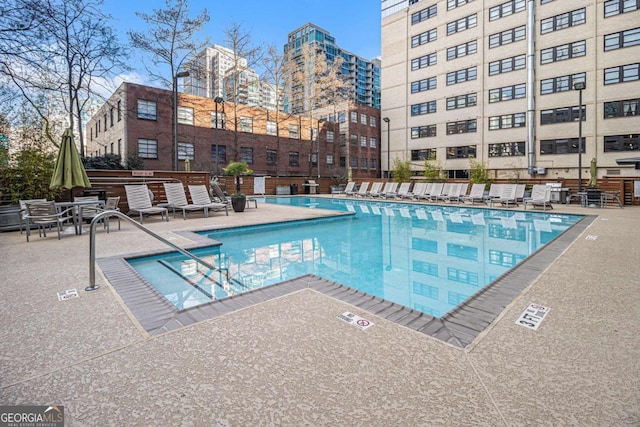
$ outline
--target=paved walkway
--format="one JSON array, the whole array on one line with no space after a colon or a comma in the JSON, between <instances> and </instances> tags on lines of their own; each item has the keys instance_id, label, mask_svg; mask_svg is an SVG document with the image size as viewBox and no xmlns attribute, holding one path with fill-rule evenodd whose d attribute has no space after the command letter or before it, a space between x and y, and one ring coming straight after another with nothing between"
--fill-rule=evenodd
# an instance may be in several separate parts
<instances>
[{"instance_id":1,"label":"paved walkway","mask_svg":"<svg viewBox=\"0 0 640 427\"><path fill-rule=\"evenodd\" d=\"M583 234L471 344L464 350L378 317L308 288L161 335L148 336L104 278L98 275L99 290L90 293L82 290L88 283L88 236L34 237L29 244L19 232L0 233L0 343L0 404L64 405L67 426L237 425L476 426L568 425L591 426L640 426L640 242L640 207L589 209L576 206L556 206L555 212L573 212L599 215ZM176 231L321 216L322 211L260 204L260 208L202 219L147 220L144 224L180 246L191 243ZM161 244L124 222L121 231L97 234L98 257L104 257L163 248ZM527 329L514 322L532 301L552 308L537 332ZM371 319L376 325L363 332L335 317L347 310ZM81 297L59 302L56 292L77 287Z\"/></svg>"}]
</instances>

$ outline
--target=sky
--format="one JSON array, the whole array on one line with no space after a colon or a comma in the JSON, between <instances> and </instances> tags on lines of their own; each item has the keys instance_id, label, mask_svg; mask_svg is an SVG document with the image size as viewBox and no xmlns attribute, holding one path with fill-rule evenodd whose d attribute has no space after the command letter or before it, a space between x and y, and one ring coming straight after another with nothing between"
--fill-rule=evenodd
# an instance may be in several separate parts
<instances>
[{"instance_id":1,"label":"sky","mask_svg":"<svg viewBox=\"0 0 640 427\"><path fill-rule=\"evenodd\" d=\"M380 56L380 0L374 0L208 0L188 0L190 16L194 17L206 8L211 19L205 27L200 39L209 37L212 43L224 45L224 30L234 23L239 23L244 31L250 33L254 44L267 46L273 44L281 49L287 41L287 34L297 28L310 22L329 32L335 39L338 46L343 49L366 59L371 59ZM153 9L162 9L166 8L164 0L105 0L102 9L113 17L112 25L118 30L122 42L129 43L127 32L132 29L139 31L144 28L145 22L134 13L139 12L152 13ZM127 80L144 83L144 65L135 63L135 54L129 62L134 70Z\"/></svg>"}]
</instances>

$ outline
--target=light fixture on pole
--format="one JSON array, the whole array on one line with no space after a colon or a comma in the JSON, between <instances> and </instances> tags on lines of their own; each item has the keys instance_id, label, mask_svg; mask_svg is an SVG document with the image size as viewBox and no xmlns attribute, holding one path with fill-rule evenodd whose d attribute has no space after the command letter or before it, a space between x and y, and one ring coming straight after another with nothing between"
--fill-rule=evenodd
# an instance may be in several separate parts
<instances>
[{"instance_id":1,"label":"light fixture on pole","mask_svg":"<svg viewBox=\"0 0 640 427\"><path fill-rule=\"evenodd\" d=\"M390 183L391 178L390 167L390 120L387 116L382 120L387 123L387 179Z\"/></svg>"},{"instance_id":2,"label":"light fixture on pole","mask_svg":"<svg viewBox=\"0 0 640 427\"><path fill-rule=\"evenodd\" d=\"M574 89L579 91L579 122L578 155L578 192L582 193L582 153L583 149L582 132L583 110L582 92L586 86L585 82L576 82L574 85Z\"/></svg>"},{"instance_id":3,"label":"light fixture on pole","mask_svg":"<svg viewBox=\"0 0 640 427\"><path fill-rule=\"evenodd\" d=\"M219 118L218 105L222 103L223 111L224 111L224 99L218 96L214 98L215 106L215 125L214 134L215 156L215 175L217 180L219 174L218 170L219 158L218 131L219 125ZM224 120L223 122L223 129L224 127Z\"/></svg>"},{"instance_id":4,"label":"light fixture on pole","mask_svg":"<svg viewBox=\"0 0 640 427\"><path fill-rule=\"evenodd\" d=\"M186 77L190 75L189 71L177 72L173 78L173 92L174 97L173 102L173 122L174 127L173 132L173 170L178 171L178 96L177 79L180 78Z\"/></svg>"}]
</instances>

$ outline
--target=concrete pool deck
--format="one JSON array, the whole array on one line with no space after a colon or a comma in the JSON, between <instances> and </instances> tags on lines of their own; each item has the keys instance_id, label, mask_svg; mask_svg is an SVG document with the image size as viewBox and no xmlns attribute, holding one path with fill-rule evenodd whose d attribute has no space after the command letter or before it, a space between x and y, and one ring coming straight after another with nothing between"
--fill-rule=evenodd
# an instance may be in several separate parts
<instances>
[{"instance_id":1,"label":"concrete pool deck","mask_svg":"<svg viewBox=\"0 0 640 427\"><path fill-rule=\"evenodd\" d=\"M104 277L98 274L99 290L87 293L89 236L33 237L30 243L17 232L0 234L1 339L0 405L64 405L67 425L405 425L589 425L640 425L640 293L637 288L640 275L640 207L596 209L556 205L553 212L598 215L588 228L507 307L490 326L463 349L418 332L311 289L303 289L159 335L148 334ZM178 232L322 216L324 211L260 204L258 209L201 218L144 221L149 228L182 247L193 243ZM123 221L122 230L97 234L98 258L165 249L162 244ZM535 332L516 324L516 320L531 302L552 308ZM347 310L371 320L375 325L363 332L336 317ZM59 302L56 293L76 287L81 297Z\"/></svg>"}]
</instances>

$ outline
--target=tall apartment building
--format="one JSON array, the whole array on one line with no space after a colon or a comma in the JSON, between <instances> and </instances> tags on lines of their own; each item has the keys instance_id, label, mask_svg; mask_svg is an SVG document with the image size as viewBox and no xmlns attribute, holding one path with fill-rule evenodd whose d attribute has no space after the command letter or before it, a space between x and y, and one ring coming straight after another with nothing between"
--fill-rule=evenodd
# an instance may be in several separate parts
<instances>
[{"instance_id":1,"label":"tall apartment building","mask_svg":"<svg viewBox=\"0 0 640 427\"><path fill-rule=\"evenodd\" d=\"M380 108L380 60L366 60L339 47L329 32L311 23L308 23L289 33L287 43L284 47L284 52L288 62L295 63L298 69L309 68L304 62L315 58L305 58L303 54L303 46L307 45L312 47L311 52L323 54L328 62L333 62L338 57L342 57L343 61L340 72L341 76L346 77L352 89L352 99L358 105ZM290 84L285 89L285 110L294 114L301 114L309 109L308 103L304 102L313 91L313 87L292 88ZM307 84L313 85L313 81Z\"/></svg>"},{"instance_id":2,"label":"tall apartment building","mask_svg":"<svg viewBox=\"0 0 640 427\"><path fill-rule=\"evenodd\" d=\"M224 86L223 84L226 73L234 67L234 53L231 49L218 45L214 45L211 47L206 48L185 65L185 70L189 71L190 75L184 80L184 92L190 94L202 97L212 98L224 96ZM247 60L244 58L239 58L238 63L239 67L247 67Z\"/></svg>"},{"instance_id":3,"label":"tall apartment building","mask_svg":"<svg viewBox=\"0 0 640 427\"><path fill-rule=\"evenodd\" d=\"M449 177L467 177L470 156L482 161L497 178L526 178L538 175L548 178L578 178L578 164L582 165L581 177L588 180L591 158L597 159L597 176L640 177L640 2L614 0L382 0L382 117L389 120L383 128L382 171L388 170L386 157L411 160L415 171L423 170L425 158L434 160L446 170ZM582 155L577 155L582 144Z\"/></svg>"}]
</instances>

